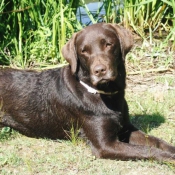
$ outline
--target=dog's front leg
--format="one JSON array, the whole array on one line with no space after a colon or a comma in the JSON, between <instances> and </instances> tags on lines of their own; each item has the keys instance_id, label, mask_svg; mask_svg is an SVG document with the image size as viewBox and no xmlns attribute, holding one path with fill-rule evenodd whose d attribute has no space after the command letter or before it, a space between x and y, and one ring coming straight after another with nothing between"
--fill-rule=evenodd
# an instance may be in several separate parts
<instances>
[{"instance_id":1,"label":"dog's front leg","mask_svg":"<svg viewBox=\"0 0 175 175\"><path fill-rule=\"evenodd\" d=\"M143 159L151 159L161 161L169 161L175 163L175 154L168 152L158 148L156 148L154 144L135 144L134 137L138 138L136 134L135 137L132 132L127 132L129 138L129 142L126 142L126 140L121 140L121 135L118 135L118 131L120 127L118 122L112 118L104 117L103 118L97 117L92 117L84 123L83 128L85 134L89 141L90 141L93 154L97 157L102 158L116 159L123 160L127 160L132 159L130 160ZM124 133L123 137L123 139L125 135Z\"/></svg>"},{"instance_id":2,"label":"dog's front leg","mask_svg":"<svg viewBox=\"0 0 175 175\"><path fill-rule=\"evenodd\" d=\"M136 128L131 124L128 124L123 130L120 135L121 140L122 142L122 138L128 140L128 143L135 145L141 145L155 147L160 149L164 151L166 151L172 154L175 154L175 147L160 139L153 136L148 135L145 133L141 131Z\"/></svg>"},{"instance_id":3,"label":"dog's front leg","mask_svg":"<svg viewBox=\"0 0 175 175\"><path fill-rule=\"evenodd\" d=\"M100 146L97 148L92 145L92 151L96 157L101 158L105 158L121 160L137 160L141 159L148 160L167 161L173 163L175 163L175 154L170 154L172 153L165 152L157 148L153 147L146 146L132 145L130 144L117 141L114 141L116 142L106 143L102 142Z\"/></svg>"}]
</instances>

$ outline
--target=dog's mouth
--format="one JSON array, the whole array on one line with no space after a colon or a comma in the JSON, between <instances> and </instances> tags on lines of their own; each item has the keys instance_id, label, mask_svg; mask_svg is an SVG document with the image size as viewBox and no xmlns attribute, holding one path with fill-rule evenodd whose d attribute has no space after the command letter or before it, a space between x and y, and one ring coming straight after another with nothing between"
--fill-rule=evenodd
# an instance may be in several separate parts
<instances>
[{"instance_id":1,"label":"dog's mouth","mask_svg":"<svg viewBox=\"0 0 175 175\"><path fill-rule=\"evenodd\" d=\"M112 80L107 79L103 79L103 78L96 83L98 84L107 84Z\"/></svg>"},{"instance_id":2,"label":"dog's mouth","mask_svg":"<svg viewBox=\"0 0 175 175\"><path fill-rule=\"evenodd\" d=\"M92 77L91 81L93 85L97 87L99 85L107 85L111 82L117 81L116 80L116 76L112 76L108 77L109 76L105 77L98 77L92 76Z\"/></svg>"},{"instance_id":3,"label":"dog's mouth","mask_svg":"<svg viewBox=\"0 0 175 175\"><path fill-rule=\"evenodd\" d=\"M116 77L112 77L108 78L104 78L92 79L95 81L92 81L93 86L95 86L98 90L102 90L106 92L112 92L117 90L116 87Z\"/></svg>"},{"instance_id":4,"label":"dog's mouth","mask_svg":"<svg viewBox=\"0 0 175 175\"><path fill-rule=\"evenodd\" d=\"M99 82L96 87L98 88L96 89L102 90L106 92L113 92L117 90L116 87L116 82L115 81L111 81L103 80Z\"/></svg>"}]
</instances>

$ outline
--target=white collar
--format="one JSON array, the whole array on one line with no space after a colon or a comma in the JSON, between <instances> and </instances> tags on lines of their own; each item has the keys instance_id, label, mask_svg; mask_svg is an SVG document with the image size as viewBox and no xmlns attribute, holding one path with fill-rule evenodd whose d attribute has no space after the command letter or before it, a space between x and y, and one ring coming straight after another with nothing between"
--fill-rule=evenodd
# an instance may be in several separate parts
<instances>
[{"instance_id":1,"label":"white collar","mask_svg":"<svg viewBox=\"0 0 175 175\"><path fill-rule=\"evenodd\" d=\"M118 93L118 91L112 92L106 92L101 90L97 90L93 88L81 81L80 80L80 84L82 84L88 91L89 92L93 94L100 94L109 95L113 95L117 93Z\"/></svg>"}]
</instances>

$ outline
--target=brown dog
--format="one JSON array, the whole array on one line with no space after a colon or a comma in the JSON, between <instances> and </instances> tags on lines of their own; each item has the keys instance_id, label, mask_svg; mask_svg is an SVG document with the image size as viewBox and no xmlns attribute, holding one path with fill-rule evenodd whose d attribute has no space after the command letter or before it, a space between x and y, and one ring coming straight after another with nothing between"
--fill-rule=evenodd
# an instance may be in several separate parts
<instances>
[{"instance_id":1,"label":"brown dog","mask_svg":"<svg viewBox=\"0 0 175 175\"><path fill-rule=\"evenodd\" d=\"M72 39L65 45L62 52L69 65L62 68L47 70L40 73L32 71L5 69L0 69L0 88L1 110L0 109L1 123L5 126L9 126L28 136L35 137L46 137L54 139L64 139L67 137L71 127L80 127L83 135L87 138L90 143L93 153L96 157L125 160L130 159L147 159L151 158L161 161L175 161L175 147L171 146L167 143L157 138L146 135L137 129L130 123L127 104L124 98L125 80L126 75L124 62L126 55L132 47L133 41L132 37L129 31L117 25L101 23L86 27L81 31L73 35Z\"/></svg>"}]
</instances>

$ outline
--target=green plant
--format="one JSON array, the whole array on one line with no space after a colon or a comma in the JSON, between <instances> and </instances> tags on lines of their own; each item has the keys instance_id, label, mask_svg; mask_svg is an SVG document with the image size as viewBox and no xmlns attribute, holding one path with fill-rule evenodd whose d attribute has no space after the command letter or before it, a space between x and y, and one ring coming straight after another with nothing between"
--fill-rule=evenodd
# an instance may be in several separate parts
<instances>
[{"instance_id":1,"label":"green plant","mask_svg":"<svg viewBox=\"0 0 175 175\"><path fill-rule=\"evenodd\" d=\"M3 127L0 131L0 141L6 140L10 138L11 132L12 132L10 127Z\"/></svg>"},{"instance_id":2,"label":"green plant","mask_svg":"<svg viewBox=\"0 0 175 175\"><path fill-rule=\"evenodd\" d=\"M128 28L132 27L137 34L138 34L143 38L147 37L146 36L147 30L149 33L149 38L152 39L152 34L155 32L159 31L159 32L161 36L161 30L165 30L168 31L172 28L174 28L174 27L175 1L173 0L168 1L166 0L162 0L158 1L154 0L143 0L145 1L139 0L135 0L129 1L131 0L125 0L124 3L124 16L123 20L124 26ZM172 27L168 24L173 23Z\"/></svg>"},{"instance_id":3,"label":"green plant","mask_svg":"<svg viewBox=\"0 0 175 175\"><path fill-rule=\"evenodd\" d=\"M54 0L38 0L34 1L28 0L16 1L18 0L13 0L6 3L6 1L2 1L0 5L0 20L3 21L0 26L0 30L1 34L0 39L2 41L2 45L0 47L0 63L3 64L7 61L7 64L11 64L16 66L25 67L30 66L31 62L35 65L40 65L60 63L64 61L61 55L61 48L69 37L77 30L81 29L81 26L78 22L75 15L77 5L80 0L71 0L69 3L65 0L58 1Z\"/></svg>"},{"instance_id":4,"label":"green plant","mask_svg":"<svg viewBox=\"0 0 175 175\"><path fill-rule=\"evenodd\" d=\"M70 131L70 138L71 142L75 145L77 145L78 141L80 138L78 137L79 135L79 127L78 126L74 127L73 124ZM78 124L77 123L77 125L78 125Z\"/></svg>"},{"instance_id":5,"label":"green plant","mask_svg":"<svg viewBox=\"0 0 175 175\"><path fill-rule=\"evenodd\" d=\"M149 27L153 28L154 27L157 25L160 20L158 17L158 16L162 17L163 15L164 14L160 15L160 12L163 13L162 11L163 5L162 6L162 1L160 1L156 3L156 0L143 0L145 1L138 0L128 1L130 0L125 0L124 17L124 24L128 29L129 25L133 27L135 31L137 31L139 35L143 36L144 32L145 29L149 29ZM136 30L138 28L141 30ZM150 21L151 20L153 21Z\"/></svg>"},{"instance_id":6,"label":"green plant","mask_svg":"<svg viewBox=\"0 0 175 175\"><path fill-rule=\"evenodd\" d=\"M87 3L83 0L81 0L81 5L84 9L86 13L90 20L91 21L87 24L85 25L89 25L90 23L94 24L98 22L102 22L103 21L109 23L114 23L122 21L120 20L122 13L122 9L123 5L121 1L117 0L103 0L102 3L103 4L99 3L99 6L95 14L94 13L94 12L92 13L86 4ZM103 10L103 8L105 13L103 14L101 14ZM80 16L81 18L81 13Z\"/></svg>"},{"instance_id":7,"label":"green plant","mask_svg":"<svg viewBox=\"0 0 175 175\"><path fill-rule=\"evenodd\" d=\"M119 0L103 0L105 12L104 18L105 22L110 23L114 23L118 22L117 23L121 22L121 19L123 7L123 2L122 2Z\"/></svg>"},{"instance_id":8,"label":"green plant","mask_svg":"<svg viewBox=\"0 0 175 175\"><path fill-rule=\"evenodd\" d=\"M90 23L94 24L98 22L99 20L99 18L98 18L102 8L103 8L103 4L101 7L99 7L95 15L93 14L92 13L86 4L84 0L81 0L81 5L84 9L86 13L90 20L91 21L87 24L85 25L89 25ZM82 22L81 19L81 14L79 14L80 16L80 22Z\"/></svg>"},{"instance_id":9,"label":"green plant","mask_svg":"<svg viewBox=\"0 0 175 175\"><path fill-rule=\"evenodd\" d=\"M171 7L172 11L173 12L168 14L168 19L171 19L172 21L173 26L172 24L172 26L169 34L166 38L164 42L165 43L169 41L167 40L169 40L173 41L172 50L175 50L175 0L168 1L166 0L161 0L170 7Z\"/></svg>"},{"instance_id":10,"label":"green plant","mask_svg":"<svg viewBox=\"0 0 175 175\"><path fill-rule=\"evenodd\" d=\"M78 123L78 122L75 124L73 124L73 121L70 129L70 131L65 131L65 132L67 135L67 139L69 139L73 145L77 145L79 143L80 139L79 135L80 133L80 129Z\"/></svg>"}]
</instances>

